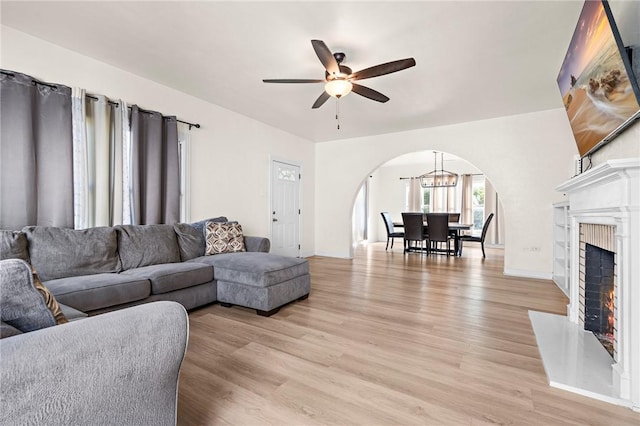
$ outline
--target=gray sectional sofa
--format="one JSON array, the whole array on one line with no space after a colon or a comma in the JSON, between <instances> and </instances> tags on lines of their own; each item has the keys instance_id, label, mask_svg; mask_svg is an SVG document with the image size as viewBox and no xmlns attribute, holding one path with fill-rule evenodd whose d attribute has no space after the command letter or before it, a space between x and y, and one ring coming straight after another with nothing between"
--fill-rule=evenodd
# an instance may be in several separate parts
<instances>
[{"instance_id":1,"label":"gray sectional sofa","mask_svg":"<svg viewBox=\"0 0 640 426\"><path fill-rule=\"evenodd\" d=\"M307 297L311 289L307 260L269 254L270 244L267 238L244 237L246 251L205 256L204 221L192 224L100 227L82 230L47 227L28 227L20 231L0 231L0 349L0 424L107 424L176 425L178 379L188 340L188 318L185 310L218 301L225 306L238 305L255 309L261 315L272 315L284 304ZM57 322L56 315L38 289L29 264L33 266L44 285L55 297L69 323ZM223 216L212 221L227 221Z\"/></svg>"},{"instance_id":2,"label":"gray sectional sofa","mask_svg":"<svg viewBox=\"0 0 640 426\"><path fill-rule=\"evenodd\" d=\"M261 237L244 236L246 252L228 253L205 256L204 220L193 224L157 225L127 225L76 230L52 227L27 227L20 231L0 231L0 255L4 258L19 258L31 263L42 281L60 303L91 315L147 302L164 300L175 301L190 309L218 301L226 306L238 305L255 309L260 315L270 315L289 302L307 297L310 290L309 266L305 259L286 257L268 253L270 246L269 240ZM227 219L221 217L209 220L223 222Z\"/></svg>"}]
</instances>

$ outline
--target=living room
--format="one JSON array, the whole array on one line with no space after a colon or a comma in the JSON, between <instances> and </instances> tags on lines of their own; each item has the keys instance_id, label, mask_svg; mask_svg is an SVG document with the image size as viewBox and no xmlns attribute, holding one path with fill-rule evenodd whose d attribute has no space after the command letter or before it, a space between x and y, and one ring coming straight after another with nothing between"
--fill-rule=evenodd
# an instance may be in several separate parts
<instances>
[{"instance_id":1,"label":"living room","mask_svg":"<svg viewBox=\"0 0 640 426\"><path fill-rule=\"evenodd\" d=\"M39 25L49 18L44 4L18 5L2 1L2 68L28 74L44 81L86 88L89 92L125 100L202 125L190 131L190 215L183 220L192 221L223 214L240 222L248 235L271 235L270 196L270 160L282 158L300 165L302 172L300 246L301 257L322 256L347 260L355 257L351 228L351 214L356 193L364 180L380 165L401 155L425 150L444 151L469 161L489 178L499 192L505 212L504 258L501 270L506 276L550 281L553 267L553 203L565 198L556 188L574 176L577 151L559 92L552 105L542 104L496 116L482 117L482 108L493 103L472 105L477 118L461 121L444 117L435 125L357 134L351 133L349 119L357 115L347 104L355 95L340 101L341 130L336 129L332 102L311 119L315 121L312 133L323 131L318 139L287 130L286 121L296 122L300 109L309 114L315 94L307 100L307 92L296 93L296 88L265 86L260 79L274 77L308 77L314 68L295 68L299 55L320 66L308 41L320 36L331 46L365 46L380 38L393 39L393 34L370 36L353 33L353 39L341 37L337 23L323 34L300 30L307 24L315 29L313 14L289 33L285 31L277 39L299 38L300 52L292 52L292 44L274 44L256 62L263 63L264 57L278 54L279 58L263 68L252 63L251 57L242 66L214 51L177 44L172 51L181 74L172 78L182 81L182 90L145 76L146 70L135 58L136 45L146 52L152 42L130 29L131 47L125 56L94 58L90 52L78 53L95 43L97 53L101 48L101 35L80 37L71 30L47 37L47 31L55 32L56 25ZM215 93L197 96L208 84L190 78L190 66L196 61L209 62L229 70L211 77L211 81L227 78L225 91L219 93L221 99L242 95L243 78L253 79L249 87L265 90L260 106L267 111L274 102L282 109L264 113L264 121L215 103ZM548 71L538 84L557 91L555 80L583 2L570 2L556 6L559 14L542 32L563 37L543 41L554 48L554 60L543 65ZM217 41L206 47L252 43L275 24L252 27L270 7L245 4L246 20L216 18L217 31L210 34ZM640 124L635 124L591 157L594 167L610 159L639 157ZM626 45L640 44L637 4L633 2L610 2ZM404 72L418 74L431 67L428 51L413 51L397 40L397 50L382 51L379 62L415 55L417 66ZM399 85L399 92L388 91L392 102L382 106L392 108L411 89ZM93 14L88 4L76 8L76 18L99 19L100 13ZM188 26L164 22L168 29L185 31ZM365 53L358 58L354 52L353 62L369 66ZM241 15L231 4L220 5L225 12ZM510 5L491 2L498 15ZM146 57L151 68L161 54L156 52ZM482 66L477 57L465 61L466 67ZM275 12L270 17L280 25L286 20ZM478 83L472 78L466 82L468 92ZM181 19L197 14L197 9L190 9ZM402 80L403 72L385 78ZM83 39L65 46L63 40ZM457 49L455 55L465 56L465 49ZM351 7L374 7L370 2ZM433 116L442 105L432 105ZM539 14L540 21L527 24L546 25ZM432 78L425 85L439 85ZM475 20L461 12L470 23ZM453 103L469 103L463 98Z\"/></svg>"}]
</instances>

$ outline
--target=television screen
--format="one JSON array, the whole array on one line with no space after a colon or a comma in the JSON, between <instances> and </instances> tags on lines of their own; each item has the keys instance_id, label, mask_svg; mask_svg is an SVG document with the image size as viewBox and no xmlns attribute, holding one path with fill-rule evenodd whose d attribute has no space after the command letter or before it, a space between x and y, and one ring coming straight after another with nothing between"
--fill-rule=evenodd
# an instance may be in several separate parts
<instances>
[{"instance_id":1,"label":"television screen","mask_svg":"<svg viewBox=\"0 0 640 426\"><path fill-rule=\"evenodd\" d=\"M609 7L606 1L586 1L584 5L557 80L580 155L584 156L591 153L605 143L612 139L624 128L640 115L640 92Z\"/></svg>"}]
</instances>

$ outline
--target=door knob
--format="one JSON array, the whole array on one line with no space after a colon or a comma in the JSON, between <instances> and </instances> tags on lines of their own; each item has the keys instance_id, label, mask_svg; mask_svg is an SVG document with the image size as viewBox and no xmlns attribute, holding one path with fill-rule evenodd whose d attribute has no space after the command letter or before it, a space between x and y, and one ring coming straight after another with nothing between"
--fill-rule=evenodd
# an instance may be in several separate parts
<instances>
[{"instance_id":1,"label":"door knob","mask_svg":"<svg viewBox=\"0 0 640 426\"><path fill-rule=\"evenodd\" d=\"M273 222L277 222L279 220L277 218L273 218L272 220Z\"/></svg>"}]
</instances>

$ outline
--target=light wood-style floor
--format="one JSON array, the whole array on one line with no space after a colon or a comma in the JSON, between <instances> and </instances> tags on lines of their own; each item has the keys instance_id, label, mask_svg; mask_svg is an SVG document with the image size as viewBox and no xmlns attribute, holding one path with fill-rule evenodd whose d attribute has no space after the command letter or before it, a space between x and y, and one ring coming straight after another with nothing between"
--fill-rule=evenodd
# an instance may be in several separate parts
<instances>
[{"instance_id":1,"label":"light wood-style floor","mask_svg":"<svg viewBox=\"0 0 640 426\"><path fill-rule=\"evenodd\" d=\"M533 310L565 314L567 300L551 281L504 277L502 250L488 248L486 261L473 243L465 247L464 257L403 255L400 242L393 251L385 252L383 243L358 248L354 260L311 257L312 293L307 300L289 305L270 318L258 317L253 310L212 305L190 313L190 342L179 386L178 425L256 425L267 424L290 425L350 424L371 425L484 425L489 424L520 425L640 425L640 413L549 387L526 311Z\"/></svg>"}]
</instances>

